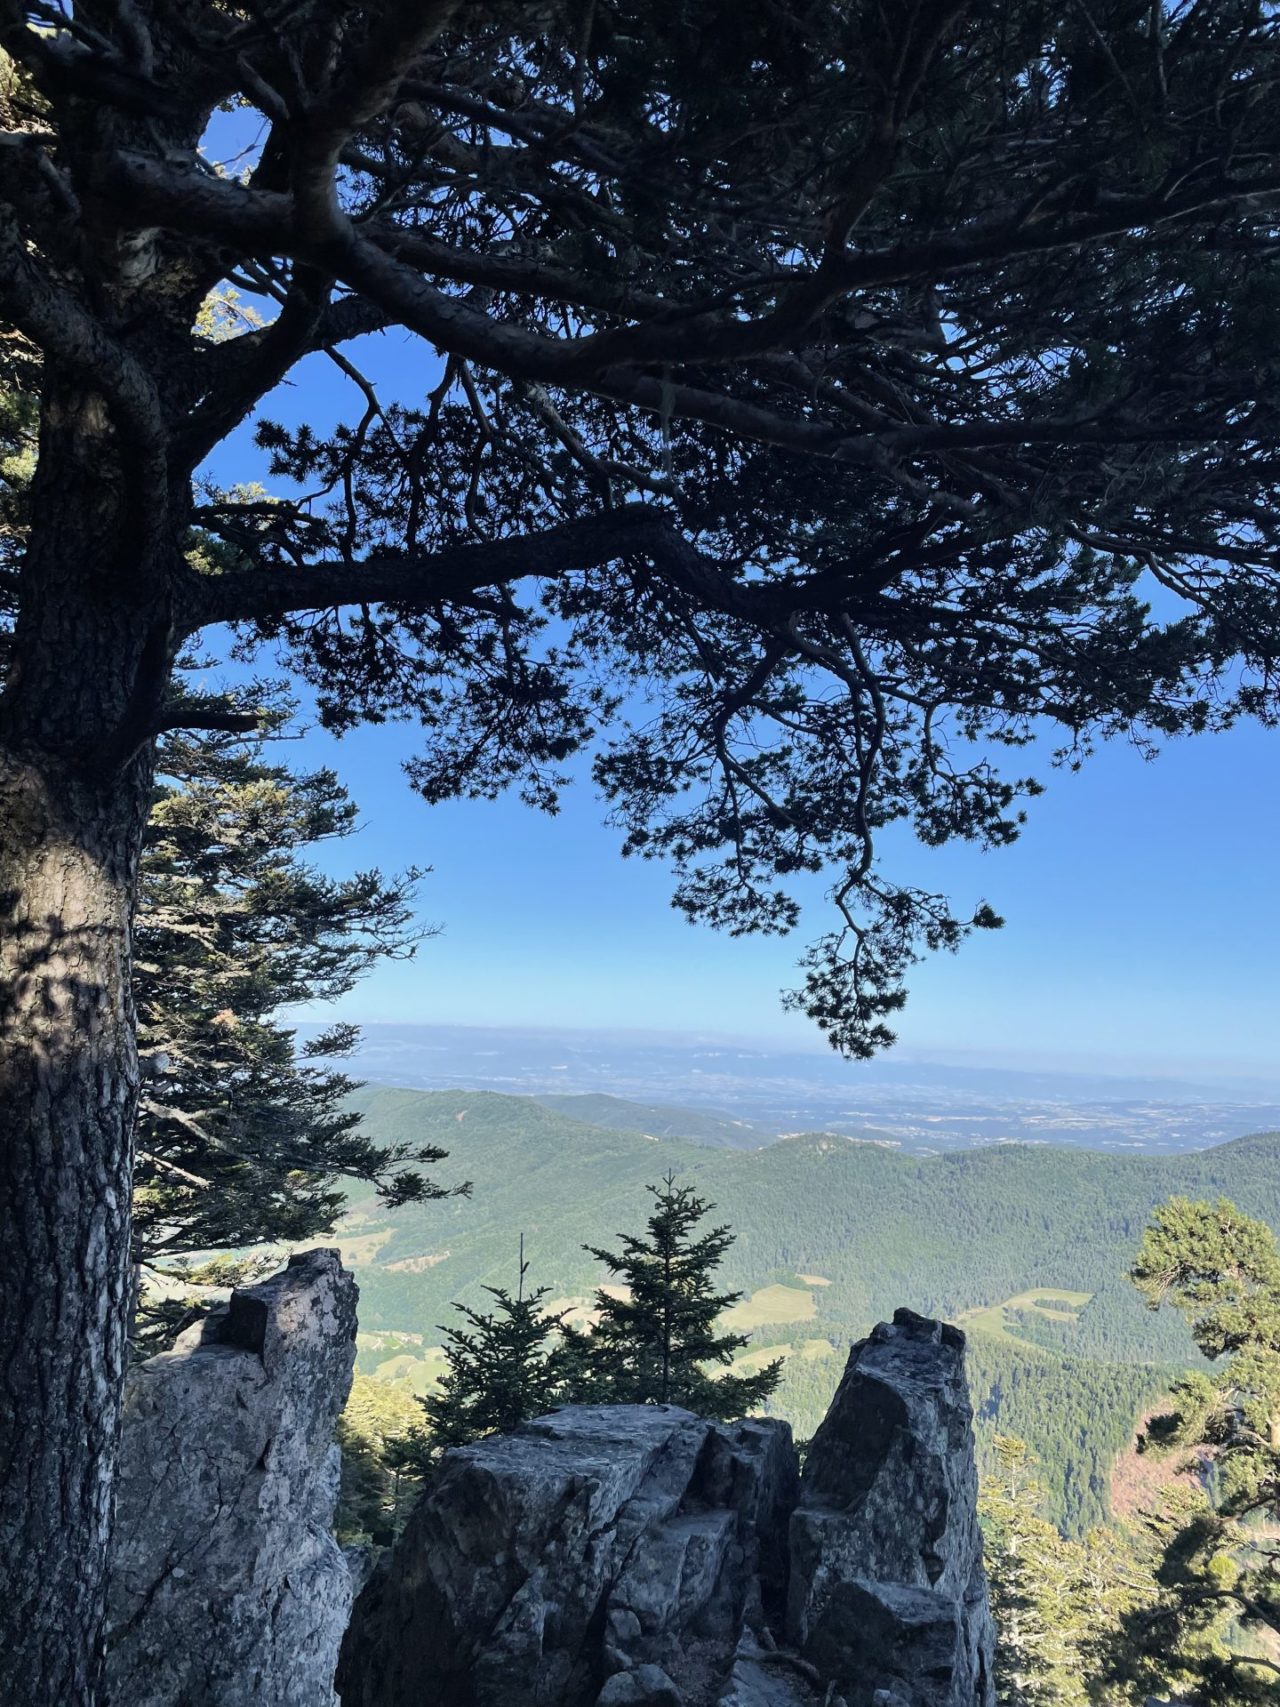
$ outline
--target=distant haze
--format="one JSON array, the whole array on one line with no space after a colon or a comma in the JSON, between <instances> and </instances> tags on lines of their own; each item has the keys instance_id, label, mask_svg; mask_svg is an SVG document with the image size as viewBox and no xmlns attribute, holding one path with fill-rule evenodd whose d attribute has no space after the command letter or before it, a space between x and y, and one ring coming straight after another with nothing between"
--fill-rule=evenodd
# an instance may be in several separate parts
<instances>
[{"instance_id":1,"label":"distant haze","mask_svg":"<svg viewBox=\"0 0 1280 1707\"><path fill-rule=\"evenodd\" d=\"M423 1089L481 1089L531 1096L563 1098L614 1096L670 1110L682 1109L740 1124L746 1146L799 1131L823 1130L888 1139L911 1151L945 1150L1003 1141L1046 1142L1117 1151L1169 1152L1197 1148L1280 1126L1280 1083L1253 1078L1190 1073L1183 1077L1027 1068L892 1056L869 1063L847 1063L825 1052L781 1049L708 1034L679 1037L644 1031L394 1024L369 1025L351 1071L371 1081Z\"/></svg>"}]
</instances>

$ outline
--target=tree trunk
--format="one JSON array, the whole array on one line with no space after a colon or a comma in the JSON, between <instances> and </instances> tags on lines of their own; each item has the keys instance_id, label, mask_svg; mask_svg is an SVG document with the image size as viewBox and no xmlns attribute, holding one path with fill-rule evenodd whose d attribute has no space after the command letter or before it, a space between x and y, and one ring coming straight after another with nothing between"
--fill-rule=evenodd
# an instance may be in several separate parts
<instances>
[{"instance_id":1,"label":"tree trunk","mask_svg":"<svg viewBox=\"0 0 1280 1707\"><path fill-rule=\"evenodd\" d=\"M0 721L0 1550L6 1585L0 1599L0 1701L34 1707L90 1707L97 1683L129 1300L131 1150L138 1081L129 968L132 896L151 783L144 708L161 688L171 650L150 577L121 573L127 514L109 478L101 431L85 435L64 404L59 430L43 434L29 555Z\"/></svg>"}]
</instances>

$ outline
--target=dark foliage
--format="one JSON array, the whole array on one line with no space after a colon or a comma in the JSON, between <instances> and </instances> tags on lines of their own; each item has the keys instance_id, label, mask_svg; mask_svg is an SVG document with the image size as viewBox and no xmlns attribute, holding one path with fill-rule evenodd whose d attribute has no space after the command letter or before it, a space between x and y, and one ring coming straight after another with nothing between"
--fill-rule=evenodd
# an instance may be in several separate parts
<instances>
[{"instance_id":1,"label":"dark foliage","mask_svg":"<svg viewBox=\"0 0 1280 1707\"><path fill-rule=\"evenodd\" d=\"M1145 1445L1152 1453L1194 1452L1204 1472L1202 1490L1172 1502L1150 1520L1161 1550L1155 1595L1122 1626L1114 1669L1158 1678L1173 1657L1207 1700L1229 1707L1273 1699L1280 1672L1280 1411L1280 1249L1272 1226L1244 1214L1225 1197L1213 1202L1172 1197L1147 1227L1131 1276L1152 1310L1168 1302L1185 1318L1199 1352L1218 1367L1211 1373L1194 1372L1174 1385L1170 1409L1151 1420Z\"/></svg>"},{"instance_id":2,"label":"dark foliage","mask_svg":"<svg viewBox=\"0 0 1280 1707\"><path fill-rule=\"evenodd\" d=\"M749 1344L747 1335L723 1330L719 1318L743 1296L740 1292L716 1293L713 1276L735 1239L728 1225L697 1230L713 1206L668 1172L660 1185L647 1187L654 1201L643 1235L622 1235L618 1253L590 1245L588 1253L605 1265L615 1284L595 1294L596 1321L588 1332L566 1327L561 1353L566 1391L589 1402L674 1404L712 1417L737 1418L762 1406L779 1385L782 1365L779 1359L753 1374L724 1372Z\"/></svg>"},{"instance_id":3,"label":"dark foliage","mask_svg":"<svg viewBox=\"0 0 1280 1707\"><path fill-rule=\"evenodd\" d=\"M174 513L222 542L210 571L175 584L180 627L227 619L286 642L333 725L407 715L425 730L413 780L429 800L514 786L551 807L570 755L588 745L631 852L674 862L681 909L733 931L787 931L796 920L787 880L804 871L832 873L837 923L806 955L797 1002L850 1054L884 1044L912 959L1000 921L986 903L958 910L879 867L876 832L901 820L926 841L1011 842L1035 782L996 770L995 755L1053 724L1065 763L1122 730L1146 741L1273 711L1278 634L1274 494L1280 301L1274 230L1280 152L1274 12L1258 3L1099 4L723 5L360 6L309 0L284 10L144 5L81 30L50 8L44 34L8 18L6 248L0 303L45 359L102 387L121 447L145 443L178 483L304 354L326 350L353 379L358 410L333 436L259 422L281 488L273 497L205 491ZM397 322L424 336L442 355L426 395L380 399L341 346ZM194 169L194 143L216 107L234 113L235 171ZM213 335L200 301L230 278L268 317ZM80 111L119 115L79 138ZM127 244L139 250L119 286L110 271ZM291 481L333 501L288 501Z\"/></svg>"},{"instance_id":4,"label":"dark foliage","mask_svg":"<svg viewBox=\"0 0 1280 1707\"><path fill-rule=\"evenodd\" d=\"M443 1449L467 1444L487 1435L506 1433L566 1401L556 1339L563 1324L563 1314L546 1310L547 1289L538 1289L525 1296L524 1285L528 1267L521 1252L518 1293L495 1287L485 1287L494 1302L489 1310L479 1311L456 1305L468 1326L441 1328L446 1369L436 1390L420 1401L425 1420L397 1449L392 1463L419 1475L426 1474Z\"/></svg>"},{"instance_id":5,"label":"dark foliage","mask_svg":"<svg viewBox=\"0 0 1280 1707\"><path fill-rule=\"evenodd\" d=\"M308 1239L330 1230L353 1180L372 1183L388 1207L441 1198L449 1193L420 1170L446 1157L439 1145L376 1144L364 1132L349 1099L356 1083L328 1063L356 1047L358 1029L340 1024L300 1047L279 1010L345 995L379 958L412 954L422 933L410 921L417 871L387 879L376 869L333 880L309 865L306 856L355 829L357 808L332 772L296 773L273 754L272 737L282 735L283 709L256 739L212 733L166 737L142 860L133 965L139 1036L148 1075L139 1108L134 1189L134 1254L145 1275L138 1347L146 1353L187 1314L189 1301L172 1283L228 1284L237 1270L224 1259L191 1266L192 1254Z\"/></svg>"}]
</instances>

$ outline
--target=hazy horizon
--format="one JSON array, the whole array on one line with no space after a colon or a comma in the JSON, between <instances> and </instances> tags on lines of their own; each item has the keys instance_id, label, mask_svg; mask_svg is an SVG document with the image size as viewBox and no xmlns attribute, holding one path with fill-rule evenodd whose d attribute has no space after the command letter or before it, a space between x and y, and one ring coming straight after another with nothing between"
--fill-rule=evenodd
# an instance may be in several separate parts
<instances>
[{"instance_id":1,"label":"hazy horizon","mask_svg":"<svg viewBox=\"0 0 1280 1707\"><path fill-rule=\"evenodd\" d=\"M1119 1152L1176 1153L1280 1127L1280 1084L1249 1076L1125 1073L926 1058L924 1051L897 1051L868 1063L847 1064L830 1052L780 1047L711 1032L675 1033L627 1028L497 1027L384 1022L368 1026L349 1070L362 1080L420 1090L491 1091L526 1097L613 1097L640 1104L745 1122L760 1143L785 1134L816 1130L881 1137L919 1154L1007 1141L1052 1143Z\"/></svg>"},{"instance_id":2,"label":"hazy horizon","mask_svg":"<svg viewBox=\"0 0 1280 1707\"><path fill-rule=\"evenodd\" d=\"M853 1086L860 1075L875 1074L877 1069L931 1066L1037 1075L1047 1073L1097 1078L1246 1082L1280 1094L1280 1063L1250 1057L1127 1054L1120 1051L1020 1049L995 1045L985 1049L928 1041L896 1045L871 1062L841 1061L815 1031L811 1036L721 1029L714 1027L582 1025L547 1023L524 1020L460 1021L379 1014L369 1017L347 1010L345 1017L365 1030L404 1028L478 1035L616 1039L690 1048L713 1045L814 1058L848 1074ZM301 1029L316 1030L326 1023L321 1009L298 1010L293 1020Z\"/></svg>"}]
</instances>

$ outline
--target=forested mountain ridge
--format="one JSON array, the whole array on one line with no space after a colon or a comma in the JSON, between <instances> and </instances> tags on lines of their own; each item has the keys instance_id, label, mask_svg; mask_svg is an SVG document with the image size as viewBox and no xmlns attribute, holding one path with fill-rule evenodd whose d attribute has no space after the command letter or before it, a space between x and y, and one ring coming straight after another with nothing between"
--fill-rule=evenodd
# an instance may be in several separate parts
<instances>
[{"instance_id":1,"label":"forested mountain ridge","mask_svg":"<svg viewBox=\"0 0 1280 1707\"><path fill-rule=\"evenodd\" d=\"M587 1304L604 1276L582 1247L637 1228L645 1211L644 1186L670 1168L710 1199L738 1236L722 1270L726 1283L747 1293L734 1325L751 1335L750 1360L788 1352L785 1378L774 1405L808 1433L829 1398L849 1343L903 1303L926 1314L965 1319L980 1433L999 1428L1025 1436L1045 1462L1052 1516L1076 1530L1105 1516L1107 1473L1138 1412L1195 1353L1179 1319L1145 1311L1126 1276L1151 1211L1171 1195L1229 1196L1247 1212L1280 1227L1280 1134L1261 1134L1190 1155L1125 1157L1051 1146L1005 1145L930 1157L910 1157L882 1144L814 1133L745 1152L576 1121L538 1101L492 1093L424 1092L367 1086L357 1097L370 1135L382 1142L435 1142L450 1151L449 1169L474 1183L470 1198L388 1212L371 1199L354 1201L339 1231L361 1286L362 1369L419 1389L433 1374L432 1353L454 1300L480 1305L485 1285L511 1285L522 1231L534 1283L549 1287L554 1301ZM1037 1291L1070 1293L1075 1302L1056 1306Z\"/></svg>"},{"instance_id":2,"label":"forested mountain ridge","mask_svg":"<svg viewBox=\"0 0 1280 1707\"><path fill-rule=\"evenodd\" d=\"M543 1106L574 1119L607 1129L637 1131L652 1137L671 1137L715 1147L753 1149L775 1140L779 1134L773 1125L673 1105L641 1103L625 1098L601 1093L539 1094L534 1099Z\"/></svg>"},{"instance_id":3,"label":"forested mountain ridge","mask_svg":"<svg viewBox=\"0 0 1280 1707\"><path fill-rule=\"evenodd\" d=\"M1280 1134L1260 1134L1189 1155L1127 1158L1051 1146L1003 1145L933 1157L909 1157L877 1143L815 1133L743 1153L574 1121L536 1101L492 1093L424 1092L369 1086L356 1095L370 1135L381 1142L437 1142L450 1151L450 1169L474 1182L471 1198L388 1213L367 1201L355 1200L341 1228L361 1268L365 1328L412 1329L485 1284L509 1276L519 1232L525 1232L537 1281L568 1294L591 1289L599 1278L579 1245L637 1222L643 1205L634 1188L668 1167L694 1178L738 1234L725 1271L733 1285L758 1288L777 1275L821 1274L819 1318L859 1329L900 1303L949 1317L976 1306L996 1304L1037 1284L1095 1294L1078 1321L1082 1347L1123 1353L1128 1361L1160 1361L1183 1344L1165 1345L1123 1278L1152 1208L1172 1194L1233 1197L1248 1212L1280 1225ZM1103 1347L1095 1324L1109 1314ZM1130 1307L1108 1311L1108 1295Z\"/></svg>"}]
</instances>

